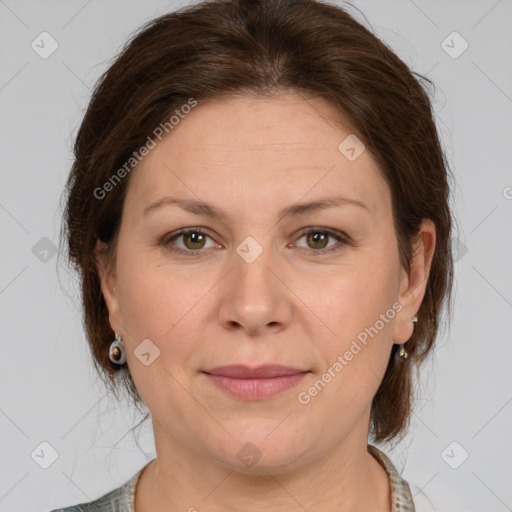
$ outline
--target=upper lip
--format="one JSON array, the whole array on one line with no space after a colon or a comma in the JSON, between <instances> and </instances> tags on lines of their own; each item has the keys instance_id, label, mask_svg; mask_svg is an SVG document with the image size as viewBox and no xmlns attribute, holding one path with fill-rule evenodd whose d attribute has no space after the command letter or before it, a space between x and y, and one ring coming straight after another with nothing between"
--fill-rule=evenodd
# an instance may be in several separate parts
<instances>
[{"instance_id":1,"label":"upper lip","mask_svg":"<svg viewBox=\"0 0 512 512\"><path fill-rule=\"evenodd\" d=\"M255 378L270 378L282 376L288 376L303 373L307 371L301 369L279 365L266 365L255 367L251 367L244 365L231 365L227 366L221 366L203 371L208 374L224 376L234 378L246 379Z\"/></svg>"}]
</instances>

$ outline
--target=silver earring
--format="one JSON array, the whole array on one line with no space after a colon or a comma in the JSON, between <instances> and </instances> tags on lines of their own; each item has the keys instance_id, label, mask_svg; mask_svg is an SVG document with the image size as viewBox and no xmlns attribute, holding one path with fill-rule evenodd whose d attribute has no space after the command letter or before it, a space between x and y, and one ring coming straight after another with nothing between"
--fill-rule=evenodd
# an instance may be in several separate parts
<instances>
[{"instance_id":1,"label":"silver earring","mask_svg":"<svg viewBox=\"0 0 512 512\"><path fill-rule=\"evenodd\" d=\"M404 347L404 345L403 343L399 345L398 357L403 360L406 360L408 357L408 353Z\"/></svg>"},{"instance_id":2,"label":"silver earring","mask_svg":"<svg viewBox=\"0 0 512 512\"><path fill-rule=\"evenodd\" d=\"M405 361L408 357L408 353L405 348L404 346L405 344L403 343L399 345L398 357ZM413 315L415 316L411 317L411 321L414 325L417 321L417 315Z\"/></svg>"},{"instance_id":3,"label":"silver earring","mask_svg":"<svg viewBox=\"0 0 512 512\"><path fill-rule=\"evenodd\" d=\"M109 351L109 357L112 362L116 364L121 365L125 364L126 360L124 342L116 332L115 334L115 340L111 343Z\"/></svg>"}]
</instances>

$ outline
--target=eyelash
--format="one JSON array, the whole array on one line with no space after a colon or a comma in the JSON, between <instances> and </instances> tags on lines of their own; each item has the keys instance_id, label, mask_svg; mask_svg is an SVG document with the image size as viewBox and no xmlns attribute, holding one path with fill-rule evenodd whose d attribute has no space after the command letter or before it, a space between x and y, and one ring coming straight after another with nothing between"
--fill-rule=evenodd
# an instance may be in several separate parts
<instances>
[{"instance_id":1,"label":"eyelash","mask_svg":"<svg viewBox=\"0 0 512 512\"><path fill-rule=\"evenodd\" d=\"M309 256L320 256L328 253L340 251L348 242L346 237L342 234L329 229L313 227L303 231L297 241L310 233L321 233L338 241L340 245L322 249L305 249ZM171 237L165 236L162 241L162 245L174 252L187 255L191 257L198 256L205 252L205 249L193 250L187 250L171 246L173 240L177 239L182 236L192 233L198 233L207 236L211 238L207 232L200 228L187 228L175 233Z\"/></svg>"}]
</instances>

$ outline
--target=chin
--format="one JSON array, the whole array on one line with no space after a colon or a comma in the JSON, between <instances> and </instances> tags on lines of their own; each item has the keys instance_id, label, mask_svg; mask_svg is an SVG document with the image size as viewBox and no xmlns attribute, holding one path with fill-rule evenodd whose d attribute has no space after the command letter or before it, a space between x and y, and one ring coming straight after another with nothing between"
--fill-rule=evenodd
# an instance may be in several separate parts
<instances>
[{"instance_id":1,"label":"chin","mask_svg":"<svg viewBox=\"0 0 512 512\"><path fill-rule=\"evenodd\" d=\"M226 429L231 433L232 437L226 435L218 447L220 450L211 455L221 461L231 470L242 473L267 475L292 470L300 465L299 459L303 458L310 443L314 443L314 439L304 439L304 431L300 432L295 429L285 428L286 420L280 424L274 420L265 419L257 420L251 419L244 426L244 422L239 422L236 430L229 425Z\"/></svg>"}]
</instances>

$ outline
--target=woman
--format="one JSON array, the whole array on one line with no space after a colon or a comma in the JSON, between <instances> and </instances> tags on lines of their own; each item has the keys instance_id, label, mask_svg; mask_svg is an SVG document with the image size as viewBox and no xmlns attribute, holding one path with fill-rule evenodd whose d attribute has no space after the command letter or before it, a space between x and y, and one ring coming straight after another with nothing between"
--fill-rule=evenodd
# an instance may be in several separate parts
<instances>
[{"instance_id":1,"label":"woman","mask_svg":"<svg viewBox=\"0 0 512 512\"><path fill-rule=\"evenodd\" d=\"M86 333L98 370L114 392L121 383L151 413L157 456L123 485L93 502L60 510L147 511L369 510L382 512L415 510L413 494L387 456L372 444L399 440L406 432L412 404L412 374L432 350L443 306L449 302L452 279L448 171L426 91L405 64L384 44L341 8L311 0L231 0L202 3L158 18L142 28L99 81L76 138L74 163L68 182L64 229L71 260L81 274Z\"/></svg>"}]
</instances>

